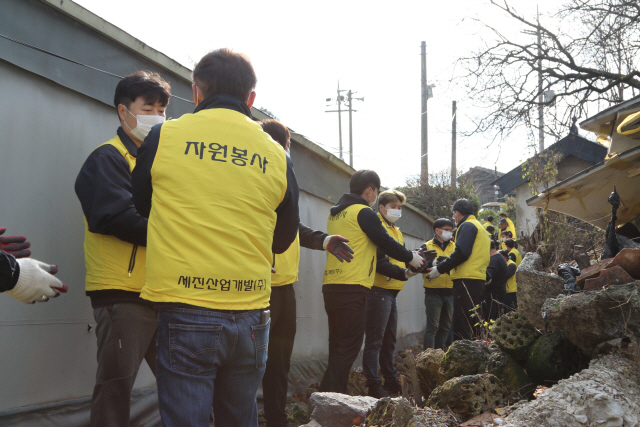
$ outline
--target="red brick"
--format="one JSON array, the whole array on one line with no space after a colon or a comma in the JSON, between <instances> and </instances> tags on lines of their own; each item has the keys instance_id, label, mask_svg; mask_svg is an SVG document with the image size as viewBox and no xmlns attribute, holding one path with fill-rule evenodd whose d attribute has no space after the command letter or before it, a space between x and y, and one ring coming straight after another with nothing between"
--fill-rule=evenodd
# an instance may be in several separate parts
<instances>
[{"instance_id":1,"label":"red brick","mask_svg":"<svg viewBox=\"0 0 640 427\"><path fill-rule=\"evenodd\" d=\"M612 262L613 258L609 258L600 261L597 263L582 270L581 271L581 275L577 277L576 281L578 288L582 288L584 285L586 279L594 278L599 276L601 270L605 269L608 265Z\"/></svg>"},{"instance_id":2,"label":"red brick","mask_svg":"<svg viewBox=\"0 0 640 427\"><path fill-rule=\"evenodd\" d=\"M610 268L615 266L619 266L623 268L630 276L637 280L640 279L640 248L625 248L620 251L613 259L613 261L605 268Z\"/></svg>"},{"instance_id":3,"label":"red brick","mask_svg":"<svg viewBox=\"0 0 640 427\"><path fill-rule=\"evenodd\" d=\"M600 289L615 284L626 284L634 281L635 279L628 274L621 266L615 266L601 271L599 276L595 278L587 279L584 286L583 290L589 290Z\"/></svg>"}]
</instances>

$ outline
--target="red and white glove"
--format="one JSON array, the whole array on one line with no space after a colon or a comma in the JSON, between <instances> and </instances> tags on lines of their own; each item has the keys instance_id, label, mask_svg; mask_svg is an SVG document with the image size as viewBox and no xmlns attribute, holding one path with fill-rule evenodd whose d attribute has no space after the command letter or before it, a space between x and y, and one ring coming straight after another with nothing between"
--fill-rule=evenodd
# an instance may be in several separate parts
<instances>
[{"instance_id":1,"label":"red and white glove","mask_svg":"<svg viewBox=\"0 0 640 427\"><path fill-rule=\"evenodd\" d=\"M18 280L14 288L5 292L18 300L25 303L45 302L60 295L62 293L66 293L68 289L66 285L52 275L58 272L57 266L48 264L29 258L25 258L17 260L20 267L20 272Z\"/></svg>"},{"instance_id":2,"label":"red and white glove","mask_svg":"<svg viewBox=\"0 0 640 427\"><path fill-rule=\"evenodd\" d=\"M22 235L8 236L1 236L6 232L6 228L0 226L0 244L2 251L12 255L16 258L23 258L31 256L31 252L28 248L30 247L30 243L26 241L26 237Z\"/></svg>"},{"instance_id":3,"label":"red and white glove","mask_svg":"<svg viewBox=\"0 0 640 427\"><path fill-rule=\"evenodd\" d=\"M350 262L353 257L354 252L351 247L346 244L349 240L339 235L330 235L325 238L323 244L323 249L332 254L341 262L345 261Z\"/></svg>"},{"instance_id":4,"label":"red and white glove","mask_svg":"<svg viewBox=\"0 0 640 427\"><path fill-rule=\"evenodd\" d=\"M416 269L418 269L424 264L425 260L419 253L418 251L412 251L413 257L411 261L410 260L409 265Z\"/></svg>"},{"instance_id":5,"label":"red and white glove","mask_svg":"<svg viewBox=\"0 0 640 427\"><path fill-rule=\"evenodd\" d=\"M441 276L441 273L437 270L438 269L434 266L426 277L430 280L434 280Z\"/></svg>"}]
</instances>

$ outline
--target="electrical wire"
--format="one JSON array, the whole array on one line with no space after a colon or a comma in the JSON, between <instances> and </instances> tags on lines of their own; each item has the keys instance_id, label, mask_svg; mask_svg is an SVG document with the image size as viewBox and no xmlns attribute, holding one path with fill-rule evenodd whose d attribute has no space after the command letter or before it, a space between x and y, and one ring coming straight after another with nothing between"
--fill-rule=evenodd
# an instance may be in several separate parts
<instances>
[{"instance_id":1,"label":"electrical wire","mask_svg":"<svg viewBox=\"0 0 640 427\"><path fill-rule=\"evenodd\" d=\"M90 69L121 79L125 78L119 75L76 61L71 59L57 54L38 47L16 39L0 34L0 38L2 38L29 48L46 54ZM192 101L172 94L171 97L193 104L196 104Z\"/></svg>"}]
</instances>

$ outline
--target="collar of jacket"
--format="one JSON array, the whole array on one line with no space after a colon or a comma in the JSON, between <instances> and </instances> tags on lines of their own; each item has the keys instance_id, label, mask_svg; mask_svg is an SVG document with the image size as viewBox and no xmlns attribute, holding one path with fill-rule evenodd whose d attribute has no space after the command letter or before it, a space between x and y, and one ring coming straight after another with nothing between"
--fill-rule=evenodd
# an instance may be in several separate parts
<instances>
[{"instance_id":1,"label":"collar of jacket","mask_svg":"<svg viewBox=\"0 0 640 427\"><path fill-rule=\"evenodd\" d=\"M383 214L380 213L382 212L378 212L378 216L390 227L392 228L396 227L394 223L390 223Z\"/></svg>"},{"instance_id":2,"label":"collar of jacket","mask_svg":"<svg viewBox=\"0 0 640 427\"><path fill-rule=\"evenodd\" d=\"M118 127L117 134L121 141L128 151L132 157L137 158L137 155L138 147L133 141L126 133L122 127Z\"/></svg>"},{"instance_id":3,"label":"collar of jacket","mask_svg":"<svg viewBox=\"0 0 640 427\"><path fill-rule=\"evenodd\" d=\"M467 215L458 223L456 228L458 228L472 215Z\"/></svg>"},{"instance_id":4,"label":"collar of jacket","mask_svg":"<svg viewBox=\"0 0 640 427\"><path fill-rule=\"evenodd\" d=\"M441 243L435 236L432 240L433 244L439 246L444 252L448 246L451 242L451 240L444 242Z\"/></svg>"},{"instance_id":5,"label":"collar of jacket","mask_svg":"<svg viewBox=\"0 0 640 427\"><path fill-rule=\"evenodd\" d=\"M344 193L341 197L337 204L333 206L330 210L330 215L335 215L350 206L356 204L361 204L369 206L365 199L359 195L352 193Z\"/></svg>"},{"instance_id":6,"label":"collar of jacket","mask_svg":"<svg viewBox=\"0 0 640 427\"><path fill-rule=\"evenodd\" d=\"M227 94L217 94L206 98L198 104L194 111L194 113L207 109L222 108L235 111L245 115L251 119L251 113L249 108L246 103L236 96Z\"/></svg>"}]
</instances>

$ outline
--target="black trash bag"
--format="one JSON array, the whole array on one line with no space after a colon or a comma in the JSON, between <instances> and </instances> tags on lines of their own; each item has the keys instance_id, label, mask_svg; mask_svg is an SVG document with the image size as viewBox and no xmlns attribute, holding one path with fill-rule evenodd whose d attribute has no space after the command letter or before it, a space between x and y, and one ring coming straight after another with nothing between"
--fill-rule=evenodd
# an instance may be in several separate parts
<instances>
[{"instance_id":1,"label":"black trash bag","mask_svg":"<svg viewBox=\"0 0 640 427\"><path fill-rule=\"evenodd\" d=\"M565 263L558 266L558 275L564 280L564 284L565 294L569 295L577 293L576 284L576 277L580 275L581 273L580 269L574 266Z\"/></svg>"}]
</instances>

